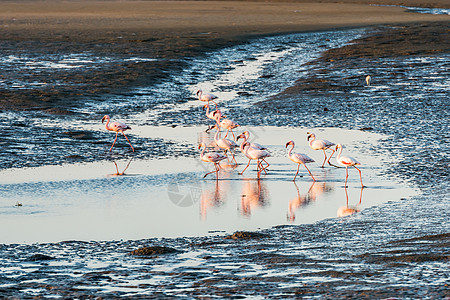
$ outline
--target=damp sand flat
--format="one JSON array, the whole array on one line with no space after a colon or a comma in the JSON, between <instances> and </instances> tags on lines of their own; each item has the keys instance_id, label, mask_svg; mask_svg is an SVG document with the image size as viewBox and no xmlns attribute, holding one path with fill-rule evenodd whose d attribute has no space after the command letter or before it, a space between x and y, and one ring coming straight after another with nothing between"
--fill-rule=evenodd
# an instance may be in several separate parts
<instances>
[{"instance_id":1,"label":"damp sand flat","mask_svg":"<svg viewBox=\"0 0 450 300\"><path fill-rule=\"evenodd\" d=\"M130 154L116 155L109 161L90 163L3 170L0 174L0 197L4 199L0 208L1 217L0 226L8 229L1 232L0 240L4 243L56 242L66 240L120 240L165 237L199 236L229 233L239 230L257 230L285 224L310 224L323 219L337 217L338 211L348 206L358 211L391 200L395 201L416 194L414 190L378 174L381 168L380 162L388 163L390 159L373 152L371 156L357 152L362 147L375 150L382 135L360 131L331 128L313 128L317 136L345 144L344 154L355 157L362 162L361 170L366 188L361 189L358 171L350 168L348 188L344 189L345 169L332 167L320 168L323 158L323 152L309 149L306 139L308 128L251 127L252 133L260 143L267 146L272 155L267 161L271 164L267 175L263 174L258 181L254 161L242 176L237 174L246 166L247 160L240 152L236 157L239 164L236 168L225 162L217 180L213 174L204 179L202 175L214 169L212 165L192 158L134 160ZM197 127L161 128L156 132L153 127L142 127L135 131L135 135L150 137L157 132L175 141L186 142L195 145L199 139L212 139L212 134L206 135L202 126ZM308 165L316 180L314 184L303 165L295 184L292 180L298 167L286 157L285 143L292 139L297 143L294 151L308 154L317 161ZM124 176L117 176L116 163L120 174L128 166Z\"/></svg>"}]
</instances>

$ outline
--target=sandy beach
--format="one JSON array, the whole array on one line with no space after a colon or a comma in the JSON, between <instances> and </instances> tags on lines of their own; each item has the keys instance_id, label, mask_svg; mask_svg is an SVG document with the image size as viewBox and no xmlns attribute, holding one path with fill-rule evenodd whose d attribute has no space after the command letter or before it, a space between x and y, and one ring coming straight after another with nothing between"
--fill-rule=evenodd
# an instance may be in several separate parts
<instances>
[{"instance_id":1,"label":"sandy beach","mask_svg":"<svg viewBox=\"0 0 450 300\"><path fill-rule=\"evenodd\" d=\"M450 247L448 145L448 59L450 51L450 15L412 12L405 7L450 8L449 1L390 0L296 1L0 1L0 106L3 156L0 166L0 296L7 298L207 298L448 299ZM209 120L194 93L198 87L218 93L220 108L242 125L236 133L249 129L253 141L266 145L271 153L269 173L257 177L254 163L243 176L238 174L248 161L240 152L237 166L225 161L216 181L214 174L202 179L214 166L199 160L198 142L212 142L214 134L205 133ZM351 168L348 187L344 186L345 168L321 167L323 152L310 150L306 138L310 132L347 146L343 153L361 159L362 178ZM318 182L314 182L302 166L296 182L291 181L298 167L286 157L286 142L294 138L297 151L307 153L317 161L309 166ZM100 119L106 114L132 125L127 134L136 149L134 153L121 135L110 153L114 133L106 131ZM373 76L369 86L365 81L366 75Z\"/></svg>"}]
</instances>

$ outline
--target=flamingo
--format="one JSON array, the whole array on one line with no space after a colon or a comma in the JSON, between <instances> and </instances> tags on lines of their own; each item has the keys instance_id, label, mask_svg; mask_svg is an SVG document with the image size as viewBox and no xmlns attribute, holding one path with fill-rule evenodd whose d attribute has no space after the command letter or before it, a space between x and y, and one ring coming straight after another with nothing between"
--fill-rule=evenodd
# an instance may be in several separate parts
<instances>
[{"instance_id":1,"label":"flamingo","mask_svg":"<svg viewBox=\"0 0 450 300\"><path fill-rule=\"evenodd\" d=\"M371 76L369 75L368 76L367 75L365 79L367 86L370 86Z\"/></svg>"},{"instance_id":2,"label":"flamingo","mask_svg":"<svg viewBox=\"0 0 450 300\"><path fill-rule=\"evenodd\" d=\"M233 121L229 119L225 119L221 120L221 119L223 116L221 113L216 110L214 113L214 115L216 119L217 124L222 128L227 129L227 131L225 137L226 138L230 130L233 136L234 140L236 140L236 138L232 130L233 129L239 127L240 127L240 125L234 121Z\"/></svg>"},{"instance_id":3,"label":"flamingo","mask_svg":"<svg viewBox=\"0 0 450 300\"><path fill-rule=\"evenodd\" d=\"M238 140L241 138L245 139L244 140L242 144L246 143L248 140L250 134L248 131L244 131L243 133L238 136L237 136L236 140ZM257 143L249 143L251 148L253 148L259 150L267 150L267 148ZM265 168L263 169L265 169L269 166L269 162L268 164L263 157L262 160L263 161L267 164ZM245 149L241 149L241 151L245 156L244 150Z\"/></svg>"},{"instance_id":4,"label":"flamingo","mask_svg":"<svg viewBox=\"0 0 450 300\"><path fill-rule=\"evenodd\" d=\"M209 101L213 102L216 106L216 110L217 108L217 103L213 101L219 97L215 95L207 93L208 94L203 94L202 90L200 88L198 91L197 89L196 95L197 95L199 100L205 102L207 102L209 105Z\"/></svg>"},{"instance_id":5,"label":"flamingo","mask_svg":"<svg viewBox=\"0 0 450 300\"><path fill-rule=\"evenodd\" d=\"M105 123L105 128L110 131L114 131L116 132L116 136L114 141L109 151L112 151L112 149L117 139L119 131L120 132L125 136L131 147L133 152L134 152L134 149L131 143L125 134L124 131L125 131L132 128L130 127L124 123L116 121L110 124L110 117L107 115L105 115L102 119L102 124L106 119L107 121L106 125Z\"/></svg>"},{"instance_id":6,"label":"flamingo","mask_svg":"<svg viewBox=\"0 0 450 300\"><path fill-rule=\"evenodd\" d=\"M358 170L360 175L361 185L363 188L364 186L362 181L362 177L361 170L355 166L358 165L362 165L357 160L351 157L341 157L342 149L343 151L343 147L341 144L337 144L339 145L336 145L336 152L339 148L340 149L339 151L336 159L338 163L346 168L346 172L345 187L347 187L348 171L348 167L351 166L352 166Z\"/></svg>"},{"instance_id":7,"label":"flamingo","mask_svg":"<svg viewBox=\"0 0 450 300\"><path fill-rule=\"evenodd\" d=\"M249 160L247 165L244 169L239 175L242 175L245 170L247 169L250 164L251 160L257 160L258 172L258 178L260 175L261 171L265 171L266 173L265 169L270 165L266 162L267 166L264 168L261 164L260 160L271 156L269 152L265 150L256 149L251 147L250 148L250 143L246 142L245 142L241 144L240 149Z\"/></svg>"},{"instance_id":8,"label":"flamingo","mask_svg":"<svg viewBox=\"0 0 450 300\"><path fill-rule=\"evenodd\" d=\"M240 147L234 141L229 139L223 138L220 137L220 128L216 123L211 129L217 128L217 131L214 137L214 140L216 144L219 148L224 150L225 154L226 154L228 150L232 155L232 157L235 163L237 164L236 159L235 161L234 153L231 151L233 150L238 147Z\"/></svg>"},{"instance_id":9,"label":"flamingo","mask_svg":"<svg viewBox=\"0 0 450 300\"><path fill-rule=\"evenodd\" d=\"M315 178L307 167L306 163L316 162L314 160L305 154L297 153L292 153L293 148L295 147L295 143L292 140L286 143L286 149L288 146L292 146L288 153L288 156L291 161L298 164L297 172L293 180L295 183L295 180L299 172L299 168L302 163L308 171L310 175L314 181L315 183Z\"/></svg>"},{"instance_id":10,"label":"flamingo","mask_svg":"<svg viewBox=\"0 0 450 300\"><path fill-rule=\"evenodd\" d=\"M335 151L331 148L329 148L336 144L334 143L324 139L320 140L316 140L316 137L314 133L307 133L309 134L307 138L309 142L309 146L314 150L323 150L325 158L323 163L322 166L323 169L325 162L327 162L331 165L331 163L329 162ZM327 161L327 158L326 151L325 150L329 149L333 151Z\"/></svg>"},{"instance_id":11,"label":"flamingo","mask_svg":"<svg viewBox=\"0 0 450 300\"><path fill-rule=\"evenodd\" d=\"M200 143L198 149L201 149L203 146L203 149L200 155L200 159L205 162L210 162L214 163L215 167L215 171L210 172L204 175L203 179L204 178L208 175L212 173L216 173L216 177L218 180L218 172L220 168L219 162L228 157L224 154L215 152L209 152L205 153L206 148L206 144L202 143Z\"/></svg>"},{"instance_id":12,"label":"flamingo","mask_svg":"<svg viewBox=\"0 0 450 300\"><path fill-rule=\"evenodd\" d=\"M216 114L221 114L223 118L224 116L220 113L222 112L218 109L215 109L217 110L209 112L210 108L209 104L205 104L203 107L204 111L206 107L206 117L215 121L216 119L215 113Z\"/></svg>"}]
</instances>

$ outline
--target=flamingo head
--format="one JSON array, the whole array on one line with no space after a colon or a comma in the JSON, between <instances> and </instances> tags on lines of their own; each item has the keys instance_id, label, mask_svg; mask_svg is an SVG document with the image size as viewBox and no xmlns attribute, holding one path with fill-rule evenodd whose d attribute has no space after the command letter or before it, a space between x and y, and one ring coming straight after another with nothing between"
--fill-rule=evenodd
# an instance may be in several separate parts
<instances>
[{"instance_id":1,"label":"flamingo head","mask_svg":"<svg viewBox=\"0 0 450 300\"><path fill-rule=\"evenodd\" d=\"M109 120L111 118L107 115L105 115L102 119L102 124L105 120Z\"/></svg>"},{"instance_id":2,"label":"flamingo head","mask_svg":"<svg viewBox=\"0 0 450 300\"><path fill-rule=\"evenodd\" d=\"M204 143L200 143L198 146L198 149L200 149L204 146L206 145Z\"/></svg>"},{"instance_id":3,"label":"flamingo head","mask_svg":"<svg viewBox=\"0 0 450 300\"><path fill-rule=\"evenodd\" d=\"M199 96L202 92L202 91L200 88L198 91L197 89L196 95Z\"/></svg>"},{"instance_id":4,"label":"flamingo head","mask_svg":"<svg viewBox=\"0 0 450 300\"><path fill-rule=\"evenodd\" d=\"M246 137L244 133L241 134L236 137L236 141L237 141L241 138L245 138Z\"/></svg>"},{"instance_id":5,"label":"flamingo head","mask_svg":"<svg viewBox=\"0 0 450 300\"><path fill-rule=\"evenodd\" d=\"M335 148L336 152L338 149L339 148L343 149L345 147L343 145L339 144L337 144Z\"/></svg>"},{"instance_id":6,"label":"flamingo head","mask_svg":"<svg viewBox=\"0 0 450 300\"><path fill-rule=\"evenodd\" d=\"M220 110L217 110L213 112L213 116L216 120L220 120L222 117L222 115Z\"/></svg>"},{"instance_id":7,"label":"flamingo head","mask_svg":"<svg viewBox=\"0 0 450 300\"><path fill-rule=\"evenodd\" d=\"M288 141L286 144L286 148L291 145L294 146L295 145L294 141L290 140L292 141Z\"/></svg>"},{"instance_id":8,"label":"flamingo head","mask_svg":"<svg viewBox=\"0 0 450 300\"><path fill-rule=\"evenodd\" d=\"M204 110L208 107L209 107L209 104L205 104L203 107L203 111Z\"/></svg>"},{"instance_id":9,"label":"flamingo head","mask_svg":"<svg viewBox=\"0 0 450 300\"><path fill-rule=\"evenodd\" d=\"M316 134L312 133L307 132L308 136L307 139L309 142L310 138L314 138L316 136L314 135Z\"/></svg>"},{"instance_id":10,"label":"flamingo head","mask_svg":"<svg viewBox=\"0 0 450 300\"><path fill-rule=\"evenodd\" d=\"M248 142L244 142L242 145L243 149L245 149L245 148L250 146L250 143Z\"/></svg>"},{"instance_id":11,"label":"flamingo head","mask_svg":"<svg viewBox=\"0 0 450 300\"><path fill-rule=\"evenodd\" d=\"M217 124L210 126L204 131L207 133L210 131L214 129L218 129L218 128Z\"/></svg>"}]
</instances>

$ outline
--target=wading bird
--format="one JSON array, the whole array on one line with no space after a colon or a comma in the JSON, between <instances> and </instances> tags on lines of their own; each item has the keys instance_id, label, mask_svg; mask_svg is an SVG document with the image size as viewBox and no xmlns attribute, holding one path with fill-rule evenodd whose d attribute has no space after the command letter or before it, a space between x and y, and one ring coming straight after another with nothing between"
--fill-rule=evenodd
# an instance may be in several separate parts
<instances>
[{"instance_id":1,"label":"wading bird","mask_svg":"<svg viewBox=\"0 0 450 300\"><path fill-rule=\"evenodd\" d=\"M314 150L323 150L324 156L325 156L324 161L322 165L323 168L326 161L327 163L331 165L331 163L329 162L335 151L331 148L330 147L336 144L331 142L330 141L321 139L322 140L316 140L316 137L314 133L307 133L309 134L307 138L309 142L309 146ZM328 149L330 149L332 152L327 161L327 158L326 151L324 151Z\"/></svg>"},{"instance_id":2,"label":"wading bird","mask_svg":"<svg viewBox=\"0 0 450 300\"><path fill-rule=\"evenodd\" d=\"M286 143L286 149L288 146L292 146L289 151L288 154L289 159L294 162L298 164L297 172L293 180L294 182L299 172L299 168L302 163L308 171L313 180L315 181L315 178L307 167L306 164L307 163L315 162L313 159L308 156L304 154L298 153L292 153L292 151L295 145L295 144L292 140Z\"/></svg>"},{"instance_id":3,"label":"wading bird","mask_svg":"<svg viewBox=\"0 0 450 300\"><path fill-rule=\"evenodd\" d=\"M225 156L228 152L230 152L235 163L237 166L237 164L234 153L234 149L238 147L240 147L234 141L229 139L223 138L220 137L220 128L217 124L210 128L211 129L217 129L217 131L214 137L214 140L217 146L225 152Z\"/></svg>"},{"instance_id":4,"label":"wading bird","mask_svg":"<svg viewBox=\"0 0 450 300\"><path fill-rule=\"evenodd\" d=\"M125 131L132 128L121 122L115 121L110 124L110 117L107 115L105 115L102 119L102 124L106 119L107 121L108 122L104 125L107 130L116 132L116 136L114 141L109 151L112 151L112 149L117 139L118 135L119 132L123 134L129 143L131 147L133 152L134 152L134 149L131 143L125 134L124 131Z\"/></svg>"},{"instance_id":5,"label":"wading bird","mask_svg":"<svg viewBox=\"0 0 450 300\"><path fill-rule=\"evenodd\" d=\"M336 158L336 160L340 165L345 166L346 170L346 176L345 183L345 187L347 187L348 171L348 167L351 166L352 166L358 170L360 175L361 186L364 187L362 180L362 177L361 170L355 166L361 164L355 159L351 157L341 157L342 149L343 151L343 147L341 144L337 144L339 145L336 145L336 152L339 148L340 149Z\"/></svg>"},{"instance_id":6,"label":"wading bird","mask_svg":"<svg viewBox=\"0 0 450 300\"><path fill-rule=\"evenodd\" d=\"M198 91L197 89L196 95L197 95L199 100L205 102L207 102L209 104L210 101L214 103L216 106L216 110L217 108L217 103L213 101L219 97L213 94L207 93L208 94L203 94L202 90L200 88Z\"/></svg>"},{"instance_id":7,"label":"wading bird","mask_svg":"<svg viewBox=\"0 0 450 300\"><path fill-rule=\"evenodd\" d=\"M209 152L205 153L206 148L206 144L202 143L200 143L198 149L200 149L203 147L202 151L200 155L200 159L205 162L210 162L214 163L215 167L215 171L210 172L205 174L203 178L212 173L216 173L216 177L218 180L218 173L221 167L220 168L219 162L228 157L224 154L215 152Z\"/></svg>"},{"instance_id":8,"label":"wading bird","mask_svg":"<svg viewBox=\"0 0 450 300\"><path fill-rule=\"evenodd\" d=\"M216 119L217 124L222 128L226 129L227 131L225 135L225 139L230 131L231 131L234 140L236 140L236 138L232 130L233 129L239 127L240 127L240 125L234 121L233 121L229 119L220 119L224 116L221 113L216 110L214 113L214 115Z\"/></svg>"},{"instance_id":9,"label":"wading bird","mask_svg":"<svg viewBox=\"0 0 450 300\"><path fill-rule=\"evenodd\" d=\"M261 160L271 156L269 152L265 150L256 149L250 147L250 143L246 142L245 142L241 144L240 149L249 160L247 165L243 170L243 171L237 174L242 175L245 170L247 169L250 164L251 160L257 160L258 173L257 171L258 176L259 178L261 171L267 172L265 170L269 165L266 161L267 165L268 166L264 167L263 167L260 161Z\"/></svg>"},{"instance_id":10,"label":"wading bird","mask_svg":"<svg viewBox=\"0 0 450 300\"><path fill-rule=\"evenodd\" d=\"M242 144L243 144L249 141L248 140L250 134L248 131L244 131L243 133L236 137L237 142L240 138L243 138L244 140ZM249 143L251 148L253 148L259 150L267 150L267 148L257 143ZM265 169L269 166L269 162L268 164L263 157L262 160L266 165ZM241 152L245 155L244 150L240 148Z\"/></svg>"},{"instance_id":11,"label":"wading bird","mask_svg":"<svg viewBox=\"0 0 450 300\"><path fill-rule=\"evenodd\" d=\"M209 104L205 104L203 107L203 110L207 109L206 110L206 117L215 121L216 121L216 114L220 114L222 117L226 117L222 115L220 110L218 109L215 110L210 112L210 108Z\"/></svg>"}]
</instances>

